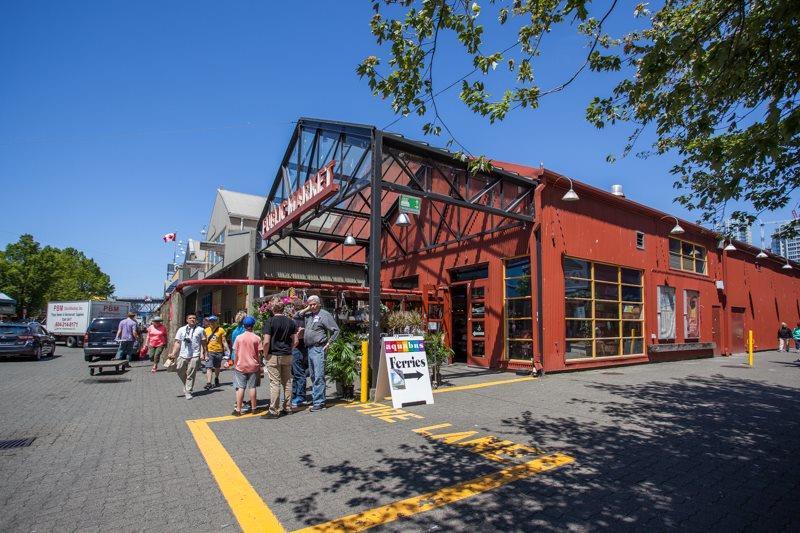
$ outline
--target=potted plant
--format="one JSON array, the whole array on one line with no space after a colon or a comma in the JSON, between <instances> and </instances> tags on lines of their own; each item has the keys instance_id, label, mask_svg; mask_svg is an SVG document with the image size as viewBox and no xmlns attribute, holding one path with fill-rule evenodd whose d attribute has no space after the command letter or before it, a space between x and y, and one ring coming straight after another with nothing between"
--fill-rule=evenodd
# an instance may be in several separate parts
<instances>
[{"instance_id":1,"label":"potted plant","mask_svg":"<svg viewBox=\"0 0 800 533\"><path fill-rule=\"evenodd\" d=\"M330 380L336 383L337 392L342 398L349 399L354 398L354 383L357 376L356 368L359 356L359 352L354 348L354 344L357 340L356 336L351 332L343 331L337 339L329 346L325 361L325 373Z\"/></svg>"},{"instance_id":2,"label":"potted plant","mask_svg":"<svg viewBox=\"0 0 800 533\"><path fill-rule=\"evenodd\" d=\"M449 360L455 352L450 347L445 344L444 339L444 333L429 333L425 335L425 348L428 365L432 371L432 384L435 389L441 384L441 365Z\"/></svg>"},{"instance_id":3,"label":"potted plant","mask_svg":"<svg viewBox=\"0 0 800 533\"><path fill-rule=\"evenodd\" d=\"M421 313L417 311L406 311L398 310L388 314L386 320L386 326L390 333L395 334L421 334L424 323L424 319Z\"/></svg>"}]
</instances>

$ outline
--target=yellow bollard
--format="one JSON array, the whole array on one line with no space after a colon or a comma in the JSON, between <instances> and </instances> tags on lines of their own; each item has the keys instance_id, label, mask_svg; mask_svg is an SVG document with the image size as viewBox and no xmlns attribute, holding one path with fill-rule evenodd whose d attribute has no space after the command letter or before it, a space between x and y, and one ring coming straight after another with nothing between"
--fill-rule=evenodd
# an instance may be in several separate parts
<instances>
[{"instance_id":1,"label":"yellow bollard","mask_svg":"<svg viewBox=\"0 0 800 533\"><path fill-rule=\"evenodd\" d=\"M753 336L753 331L749 329L748 334L748 347L749 355L748 359L749 365L752 369L753 365L753 347L754 343Z\"/></svg>"},{"instance_id":2,"label":"yellow bollard","mask_svg":"<svg viewBox=\"0 0 800 533\"><path fill-rule=\"evenodd\" d=\"M368 386L369 358L368 341L362 341L361 350L362 355L361 368L361 384L360 399L361 403L366 403L368 399L369 390Z\"/></svg>"}]
</instances>

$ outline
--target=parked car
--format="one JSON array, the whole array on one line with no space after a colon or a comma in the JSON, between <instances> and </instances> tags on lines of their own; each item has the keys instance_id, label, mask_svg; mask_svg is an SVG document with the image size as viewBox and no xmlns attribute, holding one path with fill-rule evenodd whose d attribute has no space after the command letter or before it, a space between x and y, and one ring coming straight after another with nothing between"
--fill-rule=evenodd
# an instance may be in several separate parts
<instances>
[{"instance_id":1,"label":"parked car","mask_svg":"<svg viewBox=\"0 0 800 533\"><path fill-rule=\"evenodd\" d=\"M41 325L35 322L24 323L20 322L0 323L0 356L27 356L36 361L47 355L52 356L55 350L55 337L47 332Z\"/></svg>"},{"instance_id":2,"label":"parked car","mask_svg":"<svg viewBox=\"0 0 800 533\"><path fill-rule=\"evenodd\" d=\"M116 335L119 324L123 319L119 317L105 317L101 318L94 318L90 323L83 340L84 357L86 361L92 362L95 357L102 359L110 359L115 356L118 348L118 341L116 340Z\"/></svg>"}]
</instances>

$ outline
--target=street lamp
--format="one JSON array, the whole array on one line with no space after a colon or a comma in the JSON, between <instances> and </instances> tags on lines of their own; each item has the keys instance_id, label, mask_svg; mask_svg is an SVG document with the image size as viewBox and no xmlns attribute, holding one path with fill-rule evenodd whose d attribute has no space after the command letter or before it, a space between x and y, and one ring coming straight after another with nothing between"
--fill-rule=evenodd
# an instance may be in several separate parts
<instances>
[{"instance_id":1,"label":"street lamp","mask_svg":"<svg viewBox=\"0 0 800 533\"><path fill-rule=\"evenodd\" d=\"M667 218L670 218L675 220L675 226L670 230L670 234L673 235L679 235L685 233L685 230L681 227L677 218L677 217L671 215L667 215L660 218L663 220Z\"/></svg>"}]
</instances>

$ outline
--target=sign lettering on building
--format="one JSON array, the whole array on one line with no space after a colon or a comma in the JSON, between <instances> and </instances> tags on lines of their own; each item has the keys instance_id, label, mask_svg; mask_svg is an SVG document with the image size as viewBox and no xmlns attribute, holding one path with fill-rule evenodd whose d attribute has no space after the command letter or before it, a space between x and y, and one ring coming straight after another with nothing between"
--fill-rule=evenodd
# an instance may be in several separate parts
<instances>
[{"instance_id":1,"label":"sign lettering on building","mask_svg":"<svg viewBox=\"0 0 800 533\"><path fill-rule=\"evenodd\" d=\"M400 195L399 202L399 212L405 213L419 215L421 210L421 199L416 197L403 194L404 195Z\"/></svg>"},{"instance_id":2,"label":"sign lettering on building","mask_svg":"<svg viewBox=\"0 0 800 533\"><path fill-rule=\"evenodd\" d=\"M334 173L333 169L336 161L332 160L319 170L315 175L310 177L300 188L293 192L283 201L272 205L262 222L261 237L267 239L278 232L284 227L318 204L338 191L338 185L334 180Z\"/></svg>"}]
</instances>

